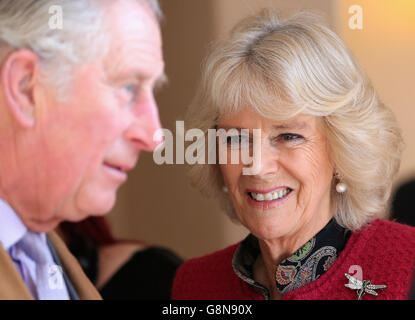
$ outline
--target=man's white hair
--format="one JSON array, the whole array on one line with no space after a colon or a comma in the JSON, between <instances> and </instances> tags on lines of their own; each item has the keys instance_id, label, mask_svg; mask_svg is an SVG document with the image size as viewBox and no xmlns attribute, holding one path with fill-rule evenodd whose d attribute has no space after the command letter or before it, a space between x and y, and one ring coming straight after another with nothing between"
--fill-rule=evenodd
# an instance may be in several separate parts
<instances>
[{"instance_id":1,"label":"man's white hair","mask_svg":"<svg viewBox=\"0 0 415 320\"><path fill-rule=\"evenodd\" d=\"M39 56L41 63L41 70L45 80L51 81L57 89L62 89L69 81L73 65L92 60L106 53L108 37L103 29L103 10L99 0L0 0L0 65L4 57L4 53L14 49L27 48L32 50ZM55 13L54 8L61 8L63 21L62 29L56 29L50 23ZM160 21L162 14L157 0L137 0L147 4Z\"/></svg>"},{"instance_id":2,"label":"man's white hair","mask_svg":"<svg viewBox=\"0 0 415 320\"><path fill-rule=\"evenodd\" d=\"M163 17L163 15L160 7L159 2L158 0L146 0L153 12L160 21Z\"/></svg>"}]
</instances>

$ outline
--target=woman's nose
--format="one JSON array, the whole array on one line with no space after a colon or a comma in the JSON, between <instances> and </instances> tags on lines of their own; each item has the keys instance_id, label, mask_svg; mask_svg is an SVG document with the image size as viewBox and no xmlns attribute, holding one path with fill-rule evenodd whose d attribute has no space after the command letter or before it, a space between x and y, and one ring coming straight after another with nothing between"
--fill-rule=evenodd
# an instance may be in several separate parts
<instances>
[{"instance_id":1,"label":"woman's nose","mask_svg":"<svg viewBox=\"0 0 415 320\"><path fill-rule=\"evenodd\" d=\"M272 177L276 175L279 169L279 160L278 151L273 148L266 143L262 142L259 146L253 146L253 155L251 164L249 166L250 175L253 175L260 178L267 178ZM257 148L256 153L255 148Z\"/></svg>"}]
</instances>

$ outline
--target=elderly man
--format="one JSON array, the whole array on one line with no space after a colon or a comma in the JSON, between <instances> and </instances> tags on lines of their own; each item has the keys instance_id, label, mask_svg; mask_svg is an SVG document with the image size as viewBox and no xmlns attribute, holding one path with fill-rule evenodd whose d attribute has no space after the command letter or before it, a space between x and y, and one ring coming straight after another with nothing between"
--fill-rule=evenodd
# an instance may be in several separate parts
<instances>
[{"instance_id":1,"label":"elderly man","mask_svg":"<svg viewBox=\"0 0 415 320\"><path fill-rule=\"evenodd\" d=\"M100 299L99 295L60 239L52 230L63 220L79 221L91 215L104 215L114 206L117 190L127 178L127 172L134 168L141 150L153 151L158 142L152 139L160 125L157 108L153 95L153 89L163 78L164 66L161 47L161 37L158 22L159 13L156 0L1 0L0 5L0 256L0 299Z\"/></svg>"}]
</instances>

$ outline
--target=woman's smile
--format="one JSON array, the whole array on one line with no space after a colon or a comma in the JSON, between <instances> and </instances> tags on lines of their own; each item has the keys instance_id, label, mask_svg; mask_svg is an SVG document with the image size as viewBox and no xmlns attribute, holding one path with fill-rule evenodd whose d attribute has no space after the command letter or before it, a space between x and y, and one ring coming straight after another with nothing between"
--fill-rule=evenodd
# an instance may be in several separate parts
<instances>
[{"instance_id":1,"label":"woman's smile","mask_svg":"<svg viewBox=\"0 0 415 320\"><path fill-rule=\"evenodd\" d=\"M268 210L276 207L281 205L292 196L294 190L288 187L277 187L270 190L258 190L248 189L246 192L246 197L248 204L254 208L262 210Z\"/></svg>"}]
</instances>

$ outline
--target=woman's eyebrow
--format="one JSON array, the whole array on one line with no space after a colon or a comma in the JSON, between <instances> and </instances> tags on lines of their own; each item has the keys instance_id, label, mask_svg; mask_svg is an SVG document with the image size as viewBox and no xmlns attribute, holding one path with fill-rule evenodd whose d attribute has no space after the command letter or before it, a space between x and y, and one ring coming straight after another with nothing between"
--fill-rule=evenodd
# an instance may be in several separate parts
<instances>
[{"instance_id":1,"label":"woman's eyebrow","mask_svg":"<svg viewBox=\"0 0 415 320\"><path fill-rule=\"evenodd\" d=\"M250 130L252 129L238 127L232 126L222 125L224 126L219 125L215 127L217 128L215 129L220 129L229 130L234 129L238 131L246 130Z\"/></svg>"},{"instance_id":2,"label":"woman's eyebrow","mask_svg":"<svg viewBox=\"0 0 415 320\"><path fill-rule=\"evenodd\" d=\"M308 124L305 122L292 122L294 123L289 123L278 125L271 126L276 130L285 130L290 129L288 130L296 129L296 130L308 128Z\"/></svg>"},{"instance_id":3,"label":"woman's eyebrow","mask_svg":"<svg viewBox=\"0 0 415 320\"><path fill-rule=\"evenodd\" d=\"M274 125L271 127L275 130L287 130L287 129L291 130L295 129L299 130L300 129L304 129L309 127L307 123L303 121L299 122L297 122L287 123L278 125ZM219 125L215 128L219 129L223 129L227 130L231 129L235 129L239 131L243 129L247 130L251 130L252 128L251 129L228 125Z\"/></svg>"}]
</instances>

